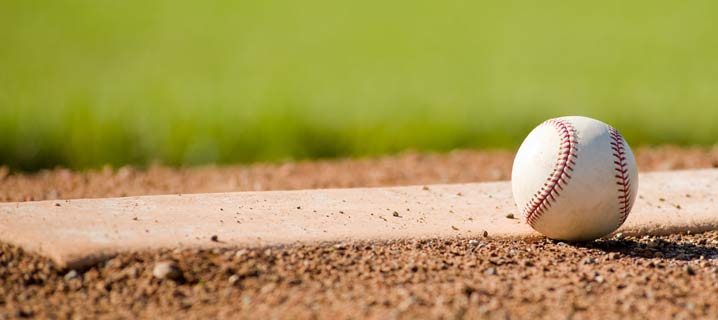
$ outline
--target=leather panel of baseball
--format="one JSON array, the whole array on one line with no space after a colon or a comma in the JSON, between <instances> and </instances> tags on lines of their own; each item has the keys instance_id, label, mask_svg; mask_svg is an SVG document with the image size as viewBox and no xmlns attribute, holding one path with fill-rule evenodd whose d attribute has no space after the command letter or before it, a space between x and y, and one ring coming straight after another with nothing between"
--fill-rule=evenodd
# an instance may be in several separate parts
<instances>
[{"instance_id":1,"label":"leather panel of baseball","mask_svg":"<svg viewBox=\"0 0 718 320\"><path fill-rule=\"evenodd\" d=\"M528 223L537 231L550 238L569 241L582 241L595 239L612 233L624 222L635 200L638 184L638 174L635 159L629 146L617 131L603 122L586 117L568 116L549 120L536 127L522 143L514 160L512 171L512 190L516 204Z\"/></svg>"}]
</instances>

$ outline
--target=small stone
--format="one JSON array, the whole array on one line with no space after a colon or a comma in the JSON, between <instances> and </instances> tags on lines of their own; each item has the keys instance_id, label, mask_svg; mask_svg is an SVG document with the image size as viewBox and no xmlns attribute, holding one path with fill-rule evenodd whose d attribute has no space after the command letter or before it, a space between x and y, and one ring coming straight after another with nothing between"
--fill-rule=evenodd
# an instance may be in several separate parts
<instances>
[{"instance_id":1,"label":"small stone","mask_svg":"<svg viewBox=\"0 0 718 320\"><path fill-rule=\"evenodd\" d=\"M594 281L598 282L596 283L601 283L605 282L605 280L603 276L599 275L598 275L594 277Z\"/></svg>"},{"instance_id":2,"label":"small stone","mask_svg":"<svg viewBox=\"0 0 718 320\"><path fill-rule=\"evenodd\" d=\"M67 281L74 279L79 277L79 273L75 270L70 270L69 272L64 275L64 279Z\"/></svg>"},{"instance_id":3,"label":"small stone","mask_svg":"<svg viewBox=\"0 0 718 320\"><path fill-rule=\"evenodd\" d=\"M399 213L395 211L394 211L392 215L395 217L400 217Z\"/></svg>"},{"instance_id":4,"label":"small stone","mask_svg":"<svg viewBox=\"0 0 718 320\"><path fill-rule=\"evenodd\" d=\"M218 242L218 236L216 235L212 235L211 237L211 241L216 242Z\"/></svg>"},{"instance_id":5,"label":"small stone","mask_svg":"<svg viewBox=\"0 0 718 320\"><path fill-rule=\"evenodd\" d=\"M495 275L496 273L496 269L494 268L489 268L484 271L485 276L486 275Z\"/></svg>"},{"instance_id":6,"label":"small stone","mask_svg":"<svg viewBox=\"0 0 718 320\"><path fill-rule=\"evenodd\" d=\"M483 231L483 237L488 237L489 235L487 231Z\"/></svg>"},{"instance_id":7,"label":"small stone","mask_svg":"<svg viewBox=\"0 0 718 320\"><path fill-rule=\"evenodd\" d=\"M59 203L55 203L55 206L59 207L62 205Z\"/></svg>"},{"instance_id":8,"label":"small stone","mask_svg":"<svg viewBox=\"0 0 718 320\"><path fill-rule=\"evenodd\" d=\"M463 196L463 193L461 192L459 192L455 195L459 196Z\"/></svg>"},{"instance_id":9,"label":"small stone","mask_svg":"<svg viewBox=\"0 0 718 320\"><path fill-rule=\"evenodd\" d=\"M230 285L235 285L240 279L240 277L238 275L234 274L231 276L230 276L228 280Z\"/></svg>"},{"instance_id":10,"label":"small stone","mask_svg":"<svg viewBox=\"0 0 718 320\"><path fill-rule=\"evenodd\" d=\"M478 246L480 242L478 240L472 239L470 240L468 241L470 242L468 242L470 246Z\"/></svg>"},{"instance_id":11,"label":"small stone","mask_svg":"<svg viewBox=\"0 0 718 320\"><path fill-rule=\"evenodd\" d=\"M696 274L695 270L690 266L689 265L685 265L683 269L688 275L692 276Z\"/></svg>"},{"instance_id":12,"label":"small stone","mask_svg":"<svg viewBox=\"0 0 718 320\"><path fill-rule=\"evenodd\" d=\"M159 279L164 279L177 280L182 278L182 272L179 268L174 262L170 261L163 261L156 263L153 269L153 276Z\"/></svg>"},{"instance_id":13,"label":"small stone","mask_svg":"<svg viewBox=\"0 0 718 320\"><path fill-rule=\"evenodd\" d=\"M238 250L235 254L235 258L239 258L247 254L249 252L245 249L240 249L242 250Z\"/></svg>"},{"instance_id":14,"label":"small stone","mask_svg":"<svg viewBox=\"0 0 718 320\"><path fill-rule=\"evenodd\" d=\"M506 215L506 218L510 219L514 219L515 218L513 213L510 213Z\"/></svg>"},{"instance_id":15,"label":"small stone","mask_svg":"<svg viewBox=\"0 0 718 320\"><path fill-rule=\"evenodd\" d=\"M453 225L451 225L451 229L456 231L460 229L459 228Z\"/></svg>"},{"instance_id":16,"label":"small stone","mask_svg":"<svg viewBox=\"0 0 718 320\"><path fill-rule=\"evenodd\" d=\"M616 233L613 238L615 239L613 240L622 240L624 238L624 234L620 232L618 233Z\"/></svg>"},{"instance_id":17,"label":"small stone","mask_svg":"<svg viewBox=\"0 0 718 320\"><path fill-rule=\"evenodd\" d=\"M422 190L427 191L429 190L429 187L425 185L425 186L422 187Z\"/></svg>"}]
</instances>

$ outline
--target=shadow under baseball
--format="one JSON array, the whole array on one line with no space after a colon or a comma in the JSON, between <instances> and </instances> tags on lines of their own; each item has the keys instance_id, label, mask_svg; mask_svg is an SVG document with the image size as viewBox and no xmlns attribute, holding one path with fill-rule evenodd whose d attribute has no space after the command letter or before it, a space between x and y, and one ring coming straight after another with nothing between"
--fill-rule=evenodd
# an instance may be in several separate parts
<instances>
[{"instance_id":1,"label":"shadow under baseball","mask_svg":"<svg viewBox=\"0 0 718 320\"><path fill-rule=\"evenodd\" d=\"M667 241L663 239L654 239L648 242L637 241L626 239L621 240L605 240L581 243L573 243L574 246L601 250L608 253L615 252L634 257L645 258L657 258L671 260L687 261L704 259L709 260L718 259L718 247L708 245L703 240L696 243Z\"/></svg>"}]
</instances>

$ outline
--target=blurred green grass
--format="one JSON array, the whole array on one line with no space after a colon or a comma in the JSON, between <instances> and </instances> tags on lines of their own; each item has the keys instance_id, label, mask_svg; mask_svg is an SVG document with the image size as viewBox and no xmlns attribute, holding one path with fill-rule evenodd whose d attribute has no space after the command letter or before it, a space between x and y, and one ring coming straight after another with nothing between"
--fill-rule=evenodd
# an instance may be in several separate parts
<instances>
[{"instance_id":1,"label":"blurred green grass","mask_svg":"<svg viewBox=\"0 0 718 320\"><path fill-rule=\"evenodd\" d=\"M632 144L716 144L718 133L718 1L608 1L597 3L569 1L329 1L194 1L0 0L0 163L22 171L59 166L76 168L157 162L173 165L263 161L391 153L404 149L437 150L516 147L531 128L545 118L574 114L596 117L617 126Z\"/></svg>"}]
</instances>

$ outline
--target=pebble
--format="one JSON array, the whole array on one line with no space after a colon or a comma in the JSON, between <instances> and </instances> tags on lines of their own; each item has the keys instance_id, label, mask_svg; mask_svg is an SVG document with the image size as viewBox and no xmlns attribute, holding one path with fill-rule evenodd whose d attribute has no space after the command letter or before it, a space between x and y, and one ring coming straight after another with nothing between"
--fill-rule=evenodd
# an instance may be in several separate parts
<instances>
[{"instance_id":1,"label":"pebble","mask_svg":"<svg viewBox=\"0 0 718 320\"><path fill-rule=\"evenodd\" d=\"M242 250L238 250L235 254L236 259L237 258L240 258L247 254L249 252L245 249L240 249Z\"/></svg>"},{"instance_id":2,"label":"pebble","mask_svg":"<svg viewBox=\"0 0 718 320\"><path fill-rule=\"evenodd\" d=\"M484 271L485 276L486 275L495 275L496 273L496 269L494 268L489 268Z\"/></svg>"},{"instance_id":3,"label":"pebble","mask_svg":"<svg viewBox=\"0 0 718 320\"><path fill-rule=\"evenodd\" d=\"M159 279L165 279L176 280L182 278L182 272L179 268L174 262L170 261L163 261L156 263L153 269L153 276Z\"/></svg>"},{"instance_id":4,"label":"pebble","mask_svg":"<svg viewBox=\"0 0 718 320\"><path fill-rule=\"evenodd\" d=\"M510 213L506 215L506 218L510 219L514 219L514 214L512 213Z\"/></svg>"},{"instance_id":5,"label":"pebble","mask_svg":"<svg viewBox=\"0 0 718 320\"><path fill-rule=\"evenodd\" d=\"M70 270L69 272L64 275L64 279L67 281L74 279L78 277L79 277L79 273L75 270Z\"/></svg>"},{"instance_id":6,"label":"pebble","mask_svg":"<svg viewBox=\"0 0 718 320\"><path fill-rule=\"evenodd\" d=\"M228 282L229 280L230 285L234 285L240 280L240 276L233 274L233 275L229 277Z\"/></svg>"},{"instance_id":7,"label":"pebble","mask_svg":"<svg viewBox=\"0 0 718 320\"><path fill-rule=\"evenodd\" d=\"M689 265L685 265L683 269L688 275L692 275L691 276L696 274L694 269L690 266Z\"/></svg>"},{"instance_id":8,"label":"pebble","mask_svg":"<svg viewBox=\"0 0 718 320\"><path fill-rule=\"evenodd\" d=\"M477 246L481 243L478 240L472 239L470 240L468 241L470 242L468 242L470 246Z\"/></svg>"}]
</instances>

